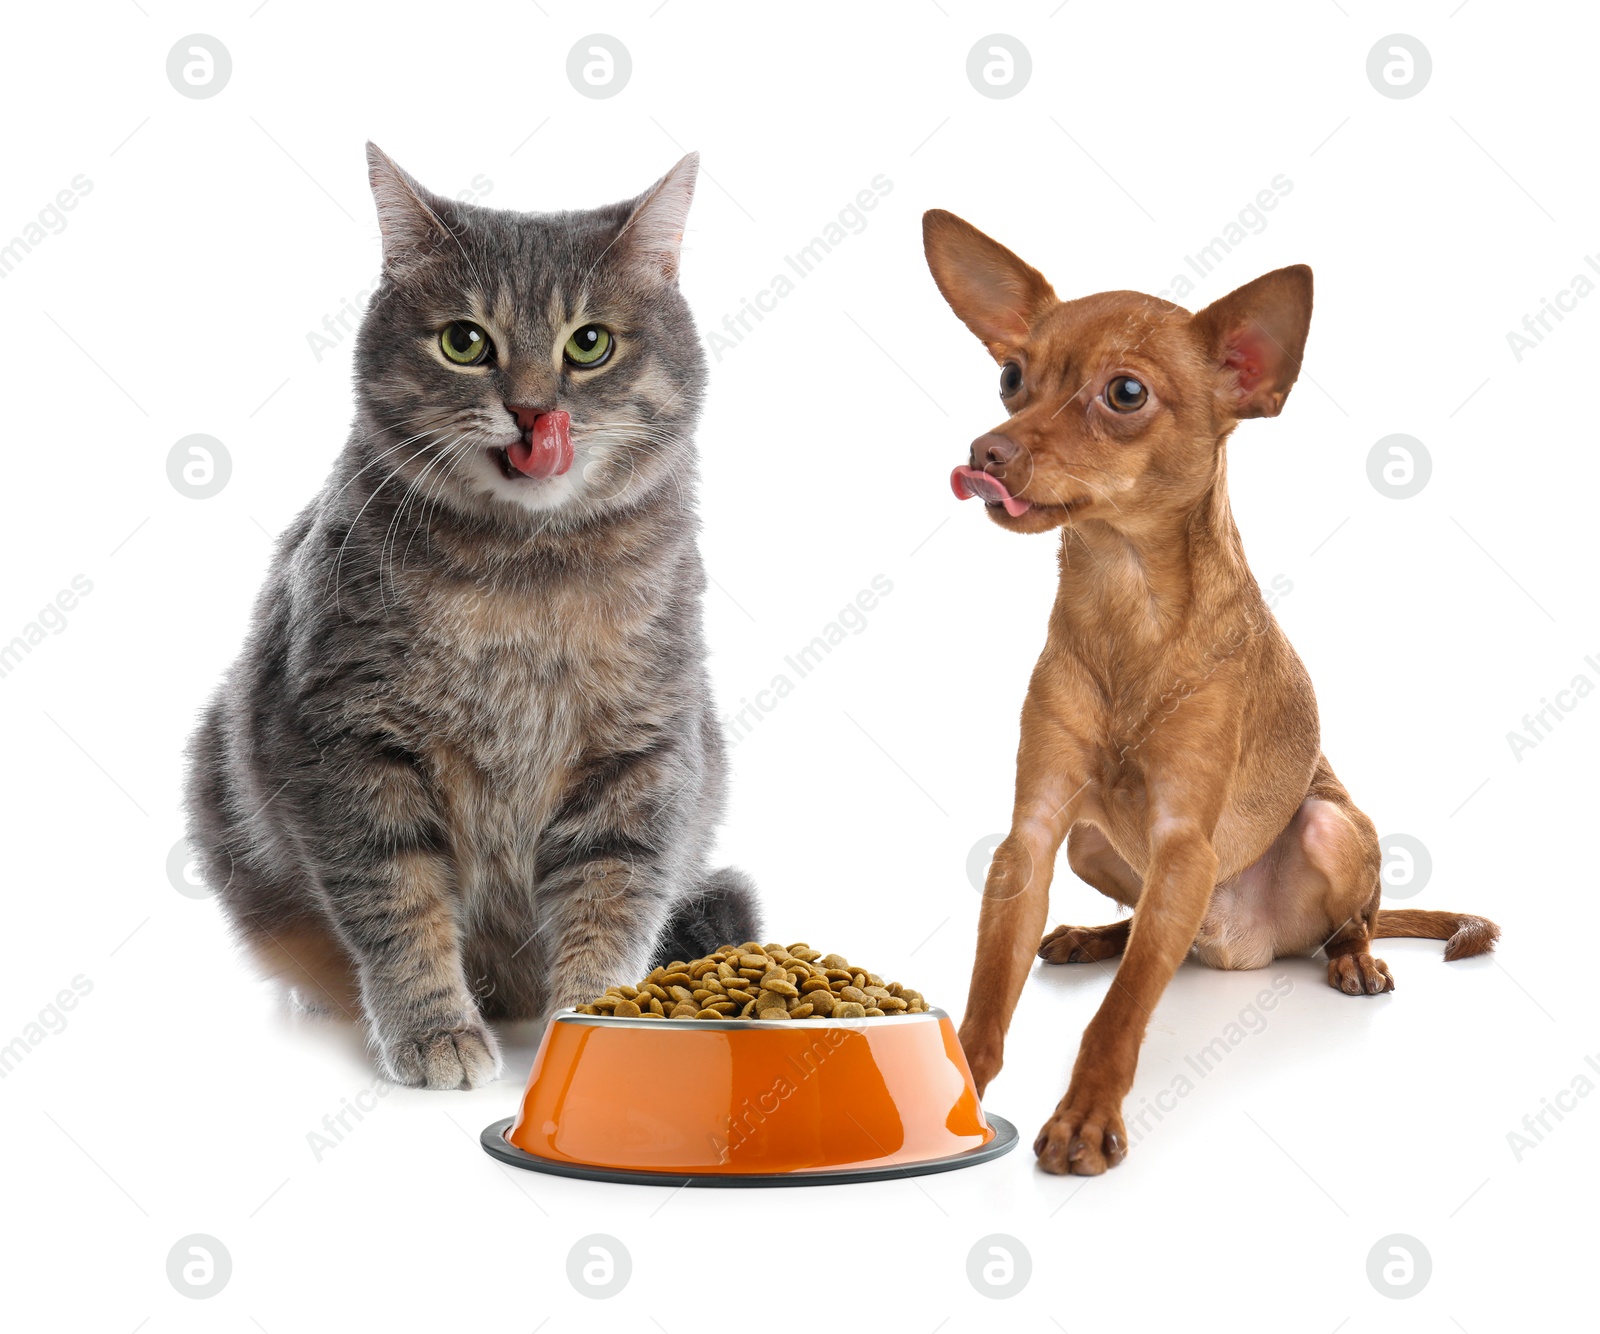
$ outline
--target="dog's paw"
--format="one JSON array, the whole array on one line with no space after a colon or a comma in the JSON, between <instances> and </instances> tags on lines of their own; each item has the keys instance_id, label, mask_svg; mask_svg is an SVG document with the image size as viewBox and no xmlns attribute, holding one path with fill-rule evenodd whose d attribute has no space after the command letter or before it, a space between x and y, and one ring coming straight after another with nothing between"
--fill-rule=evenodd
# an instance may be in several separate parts
<instances>
[{"instance_id":1,"label":"dog's paw","mask_svg":"<svg viewBox=\"0 0 1600 1334\"><path fill-rule=\"evenodd\" d=\"M1099 1175L1122 1162L1127 1152L1127 1134L1118 1107L1113 1103L1101 1103L1093 1099L1075 1100L1071 1090L1033 1143L1040 1169L1053 1174Z\"/></svg>"},{"instance_id":2,"label":"dog's paw","mask_svg":"<svg viewBox=\"0 0 1600 1334\"><path fill-rule=\"evenodd\" d=\"M1056 964L1094 962L1114 957L1121 953L1125 932L1119 932L1114 936L1103 928L1061 926L1050 932L1044 937L1037 951L1038 957L1046 962Z\"/></svg>"},{"instance_id":3,"label":"dog's paw","mask_svg":"<svg viewBox=\"0 0 1600 1334\"><path fill-rule=\"evenodd\" d=\"M1329 960L1328 979L1329 985L1349 995L1375 995L1395 990L1395 982L1386 963L1367 953L1341 955Z\"/></svg>"},{"instance_id":4,"label":"dog's paw","mask_svg":"<svg viewBox=\"0 0 1600 1334\"><path fill-rule=\"evenodd\" d=\"M379 1042L383 1072L394 1083L437 1090L472 1089L492 1081L499 1073L501 1064L498 1046L493 1035L481 1021L473 1018L449 1028L420 1033L380 1034Z\"/></svg>"}]
</instances>

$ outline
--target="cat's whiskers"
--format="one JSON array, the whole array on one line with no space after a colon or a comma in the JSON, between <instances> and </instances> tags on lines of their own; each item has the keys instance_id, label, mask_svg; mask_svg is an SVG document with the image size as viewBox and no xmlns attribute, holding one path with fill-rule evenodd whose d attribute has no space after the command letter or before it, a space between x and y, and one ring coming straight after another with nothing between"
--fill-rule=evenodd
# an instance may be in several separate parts
<instances>
[{"instance_id":1,"label":"cat's whiskers","mask_svg":"<svg viewBox=\"0 0 1600 1334\"><path fill-rule=\"evenodd\" d=\"M443 499L446 489L453 480L463 463L472 458L475 452L474 435L470 432L462 437L464 443L461 448L454 448L447 451L445 465L436 479L430 495L424 500L423 507L408 539L407 546L400 559L400 573L404 571L411 547L418 533L424 533L428 544L427 548L431 553L432 519Z\"/></svg>"},{"instance_id":2,"label":"cat's whiskers","mask_svg":"<svg viewBox=\"0 0 1600 1334\"><path fill-rule=\"evenodd\" d=\"M423 443L397 466L373 489L349 524L334 561L333 574L334 589L333 596L335 607L339 606L339 593L343 559L350 540L367 509L393 478L432 447L432 443ZM436 435L438 431L428 431L422 435Z\"/></svg>"},{"instance_id":3,"label":"cat's whiskers","mask_svg":"<svg viewBox=\"0 0 1600 1334\"><path fill-rule=\"evenodd\" d=\"M400 523L415 498L427 499L428 493L425 489L430 472L444 467L452 458L452 453L465 437L458 437L443 446L410 483L396 507L379 546L378 567L379 601L387 611L388 603L383 594L384 570L388 567L390 592L398 599L398 581L394 561Z\"/></svg>"},{"instance_id":4,"label":"cat's whiskers","mask_svg":"<svg viewBox=\"0 0 1600 1334\"><path fill-rule=\"evenodd\" d=\"M474 456L478 442L490 434L486 428L469 425L466 430L442 449L440 456L424 469L407 493L407 501L412 492L419 490L427 478L428 473L435 465L442 465L422 499L422 506L400 562L400 570L404 571L406 558L418 531L430 530L432 515L443 498L447 486L463 463ZM393 541L390 545L390 564L393 569ZM403 500L395 520L408 502Z\"/></svg>"},{"instance_id":5,"label":"cat's whiskers","mask_svg":"<svg viewBox=\"0 0 1600 1334\"><path fill-rule=\"evenodd\" d=\"M683 436L679 433L656 427L648 423L619 422L587 425L584 434L591 438L599 436L597 443L612 448L630 458L640 456L659 456L661 450L651 447L663 444L682 444ZM693 507L690 489L690 479L683 468L670 467L666 469L666 477L674 487L681 507L687 510Z\"/></svg>"},{"instance_id":6,"label":"cat's whiskers","mask_svg":"<svg viewBox=\"0 0 1600 1334\"><path fill-rule=\"evenodd\" d=\"M406 537L405 548L400 555L400 573L405 574L405 562L411 558L411 547L418 533L427 534L427 552L434 550L434 516L445 495L445 488L450 484L461 464L473 455L471 444L455 452L438 477L438 485L434 487L434 492L422 504L422 511L411 527L411 537Z\"/></svg>"},{"instance_id":7,"label":"cat's whiskers","mask_svg":"<svg viewBox=\"0 0 1600 1334\"><path fill-rule=\"evenodd\" d=\"M378 588L380 603L387 612L388 604L383 595L383 579L386 563L390 570L390 592L398 597L398 589L393 565L394 545L399 524L414 496L421 492L430 472L452 459L452 455L469 437L464 433L440 447L438 452L409 483L394 511L379 547L378 568Z\"/></svg>"},{"instance_id":8,"label":"cat's whiskers","mask_svg":"<svg viewBox=\"0 0 1600 1334\"><path fill-rule=\"evenodd\" d=\"M426 534L427 550L431 553L432 517L442 499L445 489L453 480L457 471L465 461L471 458L474 451L469 440L468 446L456 452L441 476L432 498L427 503L408 541L405 552L401 555L400 570L404 571L412 543L419 531Z\"/></svg>"},{"instance_id":9,"label":"cat's whiskers","mask_svg":"<svg viewBox=\"0 0 1600 1334\"><path fill-rule=\"evenodd\" d=\"M330 503L337 500L349 486L353 483L366 471L408 444L421 439L431 432L423 431L400 441L379 452L376 456L356 470L330 498ZM407 424L393 423L393 429L404 429L424 419L419 419Z\"/></svg>"},{"instance_id":10,"label":"cat's whiskers","mask_svg":"<svg viewBox=\"0 0 1600 1334\"><path fill-rule=\"evenodd\" d=\"M389 475L375 488L371 491L355 516L346 527L345 532L331 570L324 580L324 593L329 582L333 582L333 598L336 608L339 604L340 581L344 556L361 517L383 486L409 463L426 452L428 445L422 444L406 458L402 460ZM386 456L405 446L407 441L386 452ZM360 471L366 471L365 465Z\"/></svg>"}]
</instances>

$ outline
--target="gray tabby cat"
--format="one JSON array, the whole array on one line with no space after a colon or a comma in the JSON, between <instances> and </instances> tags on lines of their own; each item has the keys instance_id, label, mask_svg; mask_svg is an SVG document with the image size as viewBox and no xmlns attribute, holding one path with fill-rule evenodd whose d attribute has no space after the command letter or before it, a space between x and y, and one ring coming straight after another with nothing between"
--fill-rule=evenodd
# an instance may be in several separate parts
<instances>
[{"instance_id":1,"label":"gray tabby cat","mask_svg":"<svg viewBox=\"0 0 1600 1334\"><path fill-rule=\"evenodd\" d=\"M723 804L725 760L705 670L692 434L707 378L703 354L677 280L681 238L698 168L692 154L637 200L588 211L521 215L434 196L371 144L367 153L382 235L384 273L358 334L355 426L326 486L282 537L246 643L191 743L187 799L190 842L242 942L307 1007L364 1014L386 1076L430 1088L474 1087L498 1073L498 1046L484 1019L536 1017L642 975L653 963L755 938L754 892L738 871L707 869L708 847Z\"/></svg>"}]
</instances>

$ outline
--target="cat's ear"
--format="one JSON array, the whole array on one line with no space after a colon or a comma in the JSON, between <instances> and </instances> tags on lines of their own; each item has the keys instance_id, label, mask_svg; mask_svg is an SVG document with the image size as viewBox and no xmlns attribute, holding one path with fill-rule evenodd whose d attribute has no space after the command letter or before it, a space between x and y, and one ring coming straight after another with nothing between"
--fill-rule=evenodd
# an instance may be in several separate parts
<instances>
[{"instance_id":1,"label":"cat's ear","mask_svg":"<svg viewBox=\"0 0 1600 1334\"><path fill-rule=\"evenodd\" d=\"M451 240L452 232L433 207L440 201L369 140L366 146L370 182L376 205L381 235L384 268L394 274L403 271Z\"/></svg>"},{"instance_id":2,"label":"cat's ear","mask_svg":"<svg viewBox=\"0 0 1600 1334\"><path fill-rule=\"evenodd\" d=\"M698 173L699 154L691 151L638 200L623 233L622 249L635 268L652 279L673 282L677 278L682 239Z\"/></svg>"}]
</instances>

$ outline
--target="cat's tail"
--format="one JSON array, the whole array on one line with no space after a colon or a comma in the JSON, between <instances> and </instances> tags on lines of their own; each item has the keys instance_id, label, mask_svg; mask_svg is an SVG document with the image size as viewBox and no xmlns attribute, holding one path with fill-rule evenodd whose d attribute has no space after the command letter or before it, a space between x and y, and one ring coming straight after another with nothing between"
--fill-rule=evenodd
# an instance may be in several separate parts
<instances>
[{"instance_id":1,"label":"cat's tail","mask_svg":"<svg viewBox=\"0 0 1600 1334\"><path fill-rule=\"evenodd\" d=\"M702 957L723 945L744 943L758 938L760 920L754 884L745 873L731 867L725 867L708 874L698 888L676 904L653 951L652 967L672 961L687 961Z\"/></svg>"}]
</instances>

